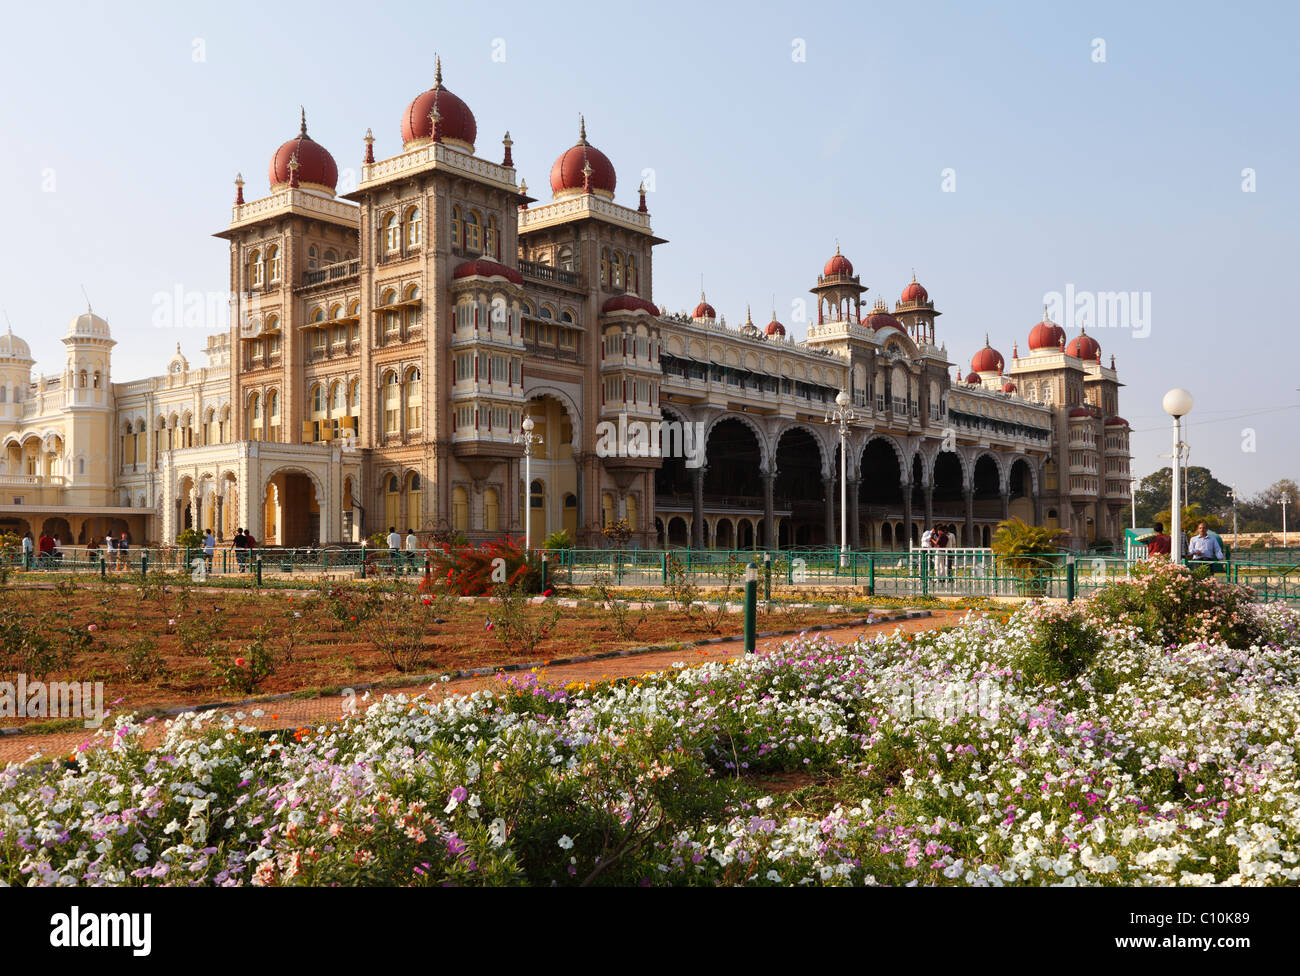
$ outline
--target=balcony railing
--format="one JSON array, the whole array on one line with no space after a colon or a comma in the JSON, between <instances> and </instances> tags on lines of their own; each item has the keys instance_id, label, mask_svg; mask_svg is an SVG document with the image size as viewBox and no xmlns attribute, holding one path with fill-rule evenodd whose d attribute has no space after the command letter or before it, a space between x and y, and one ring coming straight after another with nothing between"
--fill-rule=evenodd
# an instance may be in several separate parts
<instances>
[{"instance_id":1,"label":"balcony railing","mask_svg":"<svg viewBox=\"0 0 1300 976\"><path fill-rule=\"evenodd\" d=\"M307 287L324 283L339 281L359 276L360 260L350 260L329 265L313 270L303 271L302 286Z\"/></svg>"},{"instance_id":2,"label":"balcony railing","mask_svg":"<svg viewBox=\"0 0 1300 976\"><path fill-rule=\"evenodd\" d=\"M538 262L518 260L518 269L522 275L541 281L550 282L575 287L580 287L581 276L576 272L563 270Z\"/></svg>"}]
</instances>

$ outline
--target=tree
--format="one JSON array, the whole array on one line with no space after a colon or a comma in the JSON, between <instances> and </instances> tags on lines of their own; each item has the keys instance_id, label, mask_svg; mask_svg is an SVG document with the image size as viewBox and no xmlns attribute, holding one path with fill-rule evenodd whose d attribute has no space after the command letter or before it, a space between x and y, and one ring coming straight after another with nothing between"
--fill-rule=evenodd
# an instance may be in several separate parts
<instances>
[{"instance_id":1,"label":"tree","mask_svg":"<svg viewBox=\"0 0 1300 976\"><path fill-rule=\"evenodd\" d=\"M1208 468L1197 466L1190 466L1181 473L1186 479L1186 489L1180 483L1180 493L1185 490L1188 506L1198 506L1204 516L1231 517L1231 488L1214 477ZM1166 528L1171 499L1172 468L1164 467L1148 475L1140 481L1135 494L1138 525L1150 526L1164 511Z\"/></svg>"},{"instance_id":2,"label":"tree","mask_svg":"<svg viewBox=\"0 0 1300 976\"><path fill-rule=\"evenodd\" d=\"M1181 529L1185 536L1194 534L1197 524L1201 521L1205 522L1208 530L1219 532L1223 531L1224 522L1220 517L1212 513L1204 512L1200 505L1193 504L1181 508ZM1171 509L1167 506L1162 510L1156 513L1153 519L1161 522L1168 531L1171 527Z\"/></svg>"}]
</instances>

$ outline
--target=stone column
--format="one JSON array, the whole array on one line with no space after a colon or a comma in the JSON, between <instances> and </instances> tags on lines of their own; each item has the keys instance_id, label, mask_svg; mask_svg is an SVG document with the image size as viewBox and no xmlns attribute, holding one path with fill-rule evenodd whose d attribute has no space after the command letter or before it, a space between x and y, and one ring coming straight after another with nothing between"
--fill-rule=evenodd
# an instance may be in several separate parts
<instances>
[{"instance_id":1,"label":"stone column","mask_svg":"<svg viewBox=\"0 0 1300 976\"><path fill-rule=\"evenodd\" d=\"M963 491L965 510L965 528L964 533L966 546L974 546L974 540L973 489L969 488Z\"/></svg>"},{"instance_id":2,"label":"stone column","mask_svg":"<svg viewBox=\"0 0 1300 976\"><path fill-rule=\"evenodd\" d=\"M222 493L218 492L215 498L216 511L215 512L215 536L218 541L224 541L223 520L224 498Z\"/></svg>"},{"instance_id":3,"label":"stone column","mask_svg":"<svg viewBox=\"0 0 1300 976\"><path fill-rule=\"evenodd\" d=\"M837 488L837 479L833 474L823 476L824 491L826 500L825 511L825 523L826 543L827 547L838 547L838 535L836 531L835 510L838 503Z\"/></svg>"},{"instance_id":4,"label":"stone column","mask_svg":"<svg viewBox=\"0 0 1300 976\"><path fill-rule=\"evenodd\" d=\"M691 470L692 484L692 547L696 549L704 549L703 487L704 483L705 468L702 466Z\"/></svg>"},{"instance_id":5,"label":"stone column","mask_svg":"<svg viewBox=\"0 0 1300 976\"><path fill-rule=\"evenodd\" d=\"M762 475L764 506L764 547L770 549L775 548L776 532L776 522L774 514L774 482L775 476L772 471L763 471Z\"/></svg>"},{"instance_id":6,"label":"stone column","mask_svg":"<svg viewBox=\"0 0 1300 976\"><path fill-rule=\"evenodd\" d=\"M925 511L925 528L932 528L934 519L933 512L933 485L925 485L923 488Z\"/></svg>"},{"instance_id":7,"label":"stone column","mask_svg":"<svg viewBox=\"0 0 1300 976\"><path fill-rule=\"evenodd\" d=\"M1039 526L1043 525L1045 520L1044 515L1044 507L1042 498L1036 495L1033 500L1034 506L1034 516L1035 524Z\"/></svg>"},{"instance_id":8,"label":"stone column","mask_svg":"<svg viewBox=\"0 0 1300 976\"><path fill-rule=\"evenodd\" d=\"M1000 493L1001 513L1001 517L1004 521L1009 518L1009 514L1010 497L1009 492L1005 491Z\"/></svg>"},{"instance_id":9,"label":"stone column","mask_svg":"<svg viewBox=\"0 0 1300 976\"><path fill-rule=\"evenodd\" d=\"M858 492L859 482L858 478L849 478L848 483L848 502L850 523L849 534L850 545L855 549L861 549L860 536L859 501Z\"/></svg>"},{"instance_id":10,"label":"stone column","mask_svg":"<svg viewBox=\"0 0 1300 976\"><path fill-rule=\"evenodd\" d=\"M902 484L903 498L903 519L905 536L903 542L904 550L911 549L913 511L912 502L912 487L910 482Z\"/></svg>"}]
</instances>

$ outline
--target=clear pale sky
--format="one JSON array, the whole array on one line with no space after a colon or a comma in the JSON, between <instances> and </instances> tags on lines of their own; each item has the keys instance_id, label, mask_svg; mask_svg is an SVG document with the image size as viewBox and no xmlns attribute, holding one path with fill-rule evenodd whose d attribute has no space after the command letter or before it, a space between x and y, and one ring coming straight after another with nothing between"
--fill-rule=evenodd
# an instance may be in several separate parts
<instances>
[{"instance_id":1,"label":"clear pale sky","mask_svg":"<svg viewBox=\"0 0 1300 976\"><path fill-rule=\"evenodd\" d=\"M200 326L165 330L153 325L158 293L225 294L227 245L209 235L229 221L235 171L245 174L249 199L266 194L266 165L276 146L297 132L299 104L306 105L310 134L332 151L342 172L360 163L366 127L374 128L379 158L400 152L399 117L408 100L432 84L434 51L443 55L444 81L477 115L479 155L499 161L501 134L510 129L518 172L544 198L551 160L576 140L578 112L619 173L618 200L633 207L643 170L654 171L649 204L656 232L671 241L656 251L653 299L675 310L694 306L703 276L710 301L736 326L750 303L760 324L775 310L797 338L806 328L791 316L838 240L871 291L893 303L914 269L941 311L937 338L965 365L987 335L1007 358L1037 320L1049 291L1149 293L1150 331L1094 327L1106 364L1114 352L1122 382L1121 413L1132 422L1135 472L1155 470L1170 438L1159 398L1173 385L1192 391L1191 460L1250 494L1280 477L1300 477L1300 353L1289 290L1300 252L1297 110L1300 18L1294 5L951 3L733 4L226 4L203 10L184 4L28 4L8 10L0 47L1 179L8 189L0 303L47 373L62 367L62 330L89 298L115 332L114 380L161 373L177 341L197 366L205 332L224 326L224 308ZM1254 170L1255 192L1242 192L1245 169ZM955 173L955 192L943 192L944 170Z\"/></svg>"}]
</instances>

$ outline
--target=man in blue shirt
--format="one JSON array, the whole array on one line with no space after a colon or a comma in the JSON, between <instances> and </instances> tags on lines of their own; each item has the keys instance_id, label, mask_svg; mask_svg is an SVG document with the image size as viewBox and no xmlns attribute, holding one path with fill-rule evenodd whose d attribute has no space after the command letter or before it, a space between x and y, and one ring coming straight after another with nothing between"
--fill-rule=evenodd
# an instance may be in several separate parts
<instances>
[{"instance_id":1,"label":"man in blue shirt","mask_svg":"<svg viewBox=\"0 0 1300 976\"><path fill-rule=\"evenodd\" d=\"M1189 556L1194 561L1220 561L1224 559L1223 549L1217 537L1208 533L1206 523L1203 521L1198 523L1196 534L1189 540L1188 547Z\"/></svg>"}]
</instances>

